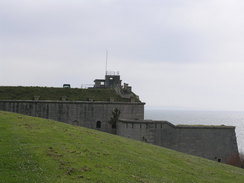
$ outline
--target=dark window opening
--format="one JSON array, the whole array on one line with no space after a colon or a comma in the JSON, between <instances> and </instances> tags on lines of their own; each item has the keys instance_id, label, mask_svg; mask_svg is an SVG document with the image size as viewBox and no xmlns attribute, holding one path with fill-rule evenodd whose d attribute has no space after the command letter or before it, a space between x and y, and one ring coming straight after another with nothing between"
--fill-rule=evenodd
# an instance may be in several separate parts
<instances>
[{"instance_id":1,"label":"dark window opening","mask_svg":"<svg viewBox=\"0 0 244 183\"><path fill-rule=\"evenodd\" d=\"M161 124L161 129L163 126L161 122Z\"/></svg>"},{"instance_id":2,"label":"dark window opening","mask_svg":"<svg viewBox=\"0 0 244 183\"><path fill-rule=\"evenodd\" d=\"M126 123L126 128L128 128L128 123Z\"/></svg>"},{"instance_id":3,"label":"dark window opening","mask_svg":"<svg viewBox=\"0 0 244 183\"><path fill-rule=\"evenodd\" d=\"M116 129L116 123L114 124L112 124L112 129Z\"/></svg>"},{"instance_id":4,"label":"dark window opening","mask_svg":"<svg viewBox=\"0 0 244 183\"><path fill-rule=\"evenodd\" d=\"M132 122L132 128L134 128L134 124Z\"/></svg>"},{"instance_id":5,"label":"dark window opening","mask_svg":"<svg viewBox=\"0 0 244 183\"><path fill-rule=\"evenodd\" d=\"M155 123L155 128L157 128L157 123Z\"/></svg>"},{"instance_id":6,"label":"dark window opening","mask_svg":"<svg viewBox=\"0 0 244 183\"><path fill-rule=\"evenodd\" d=\"M142 128L142 124L140 124L140 128Z\"/></svg>"},{"instance_id":7,"label":"dark window opening","mask_svg":"<svg viewBox=\"0 0 244 183\"><path fill-rule=\"evenodd\" d=\"M218 162L221 162L221 159L218 159Z\"/></svg>"},{"instance_id":8,"label":"dark window opening","mask_svg":"<svg viewBox=\"0 0 244 183\"><path fill-rule=\"evenodd\" d=\"M101 121L97 121L96 124L96 128L101 128Z\"/></svg>"}]
</instances>

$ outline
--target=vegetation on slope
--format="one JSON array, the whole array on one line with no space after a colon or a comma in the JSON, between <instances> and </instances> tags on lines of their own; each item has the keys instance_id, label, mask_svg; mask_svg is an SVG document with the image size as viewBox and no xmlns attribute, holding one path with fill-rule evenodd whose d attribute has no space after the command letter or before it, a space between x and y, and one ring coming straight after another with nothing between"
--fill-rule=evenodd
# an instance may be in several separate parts
<instances>
[{"instance_id":1,"label":"vegetation on slope","mask_svg":"<svg viewBox=\"0 0 244 183\"><path fill-rule=\"evenodd\" d=\"M89 129L73 126L59 122L0 111L0 183L12 182L20 183L33 182L58 183L63 182L67 183L80 182L109 183L109 182L120 183L134 182L149 183L162 182L179 183L184 182L188 183L193 182L202 183L200 182L244 183L244 170L239 168L188 155L145 143L132 140L109 134Z\"/></svg>"},{"instance_id":2,"label":"vegetation on slope","mask_svg":"<svg viewBox=\"0 0 244 183\"><path fill-rule=\"evenodd\" d=\"M74 101L86 101L90 99L97 101L109 101L110 97L114 98L115 101L119 101L126 102L131 101L128 99L122 98L116 93L114 89L104 89L92 88L88 89L70 88L61 88L39 87L13 87L1 86L0 89L0 100L33 100L35 95L36 96L40 96L40 100L61 100L62 97L65 96L67 97L67 100Z\"/></svg>"}]
</instances>

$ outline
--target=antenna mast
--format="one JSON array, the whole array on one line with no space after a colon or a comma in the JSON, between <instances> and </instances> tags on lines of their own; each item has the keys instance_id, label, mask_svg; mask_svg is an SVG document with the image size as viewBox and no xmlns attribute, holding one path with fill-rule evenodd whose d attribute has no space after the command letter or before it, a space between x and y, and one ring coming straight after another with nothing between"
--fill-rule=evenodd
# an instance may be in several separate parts
<instances>
[{"instance_id":1,"label":"antenna mast","mask_svg":"<svg viewBox=\"0 0 244 183\"><path fill-rule=\"evenodd\" d=\"M107 75L107 68L108 56L108 50L106 48L106 62L105 71L105 75Z\"/></svg>"}]
</instances>

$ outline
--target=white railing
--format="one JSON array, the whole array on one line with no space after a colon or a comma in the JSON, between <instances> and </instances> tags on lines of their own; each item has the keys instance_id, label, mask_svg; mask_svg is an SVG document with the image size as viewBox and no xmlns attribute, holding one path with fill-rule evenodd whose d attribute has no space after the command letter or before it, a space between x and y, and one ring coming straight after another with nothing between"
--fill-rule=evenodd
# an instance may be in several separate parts
<instances>
[{"instance_id":1,"label":"white railing","mask_svg":"<svg viewBox=\"0 0 244 183\"><path fill-rule=\"evenodd\" d=\"M120 74L119 71L106 71L106 75L119 75Z\"/></svg>"},{"instance_id":2,"label":"white railing","mask_svg":"<svg viewBox=\"0 0 244 183\"><path fill-rule=\"evenodd\" d=\"M90 88L95 86L94 85L94 84L81 84L81 88L84 89Z\"/></svg>"}]
</instances>

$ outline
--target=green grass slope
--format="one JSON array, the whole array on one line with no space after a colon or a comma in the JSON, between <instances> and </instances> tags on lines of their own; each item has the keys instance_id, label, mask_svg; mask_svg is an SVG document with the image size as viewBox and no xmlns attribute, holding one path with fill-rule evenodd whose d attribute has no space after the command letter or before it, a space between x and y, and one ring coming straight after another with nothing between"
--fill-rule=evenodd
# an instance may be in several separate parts
<instances>
[{"instance_id":1,"label":"green grass slope","mask_svg":"<svg viewBox=\"0 0 244 183\"><path fill-rule=\"evenodd\" d=\"M167 183L180 183L182 182L189 183L193 182L198 183L204 182L215 183L244 183L244 170L234 167L177 152L156 146L108 134L85 128L77 127L62 123L49 120L0 111L0 183L32 183L36 182L55 183L83 182L106 183L133 183L131 182L146 183L164 182Z\"/></svg>"},{"instance_id":2,"label":"green grass slope","mask_svg":"<svg viewBox=\"0 0 244 183\"><path fill-rule=\"evenodd\" d=\"M110 89L108 88L104 89L94 88L87 89L71 88L62 88L40 87L20 87L22 86L16 87L0 86L0 100L33 100L34 96L40 96L40 100L59 100L63 97L61 96L66 96L67 100L74 101L87 101L88 99L92 99L96 101L109 101L110 97L114 98L115 101L128 102L131 100L129 99L121 98L115 91L114 89Z\"/></svg>"}]
</instances>

